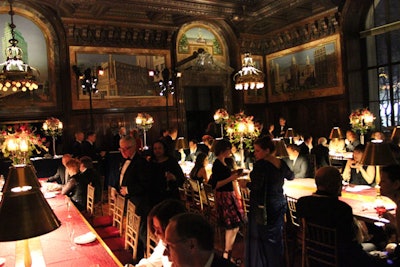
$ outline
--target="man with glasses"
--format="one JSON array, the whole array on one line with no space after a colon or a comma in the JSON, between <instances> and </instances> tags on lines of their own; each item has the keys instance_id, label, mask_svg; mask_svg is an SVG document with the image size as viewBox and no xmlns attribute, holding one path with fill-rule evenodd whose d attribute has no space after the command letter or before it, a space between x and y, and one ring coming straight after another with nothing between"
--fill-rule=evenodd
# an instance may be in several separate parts
<instances>
[{"instance_id":1,"label":"man with glasses","mask_svg":"<svg viewBox=\"0 0 400 267\"><path fill-rule=\"evenodd\" d=\"M138 259L141 259L144 255L144 249L146 242L147 233L146 229L147 215L151 207L150 197L151 183L149 172L150 170L148 162L136 152L136 141L130 136L125 136L119 140L120 151L122 156L125 160L120 170L119 181L116 190L123 196L131 201L136 207L136 214L141 216L141 220L138 251Z\"/></svg>"},{"instance_id":2,"label":"man with glasses","mask_svg":"<svg viewBox=\"0 0 400 267\"><path fill-rule=\"evenodd\" d=\"M183 213L172 217L166 229L165 236L165 242L166 248L164 253L169 259L175 267L182 267L186 266L195 267L232 267L236 266L228 260L219 256L214 253L214 232L213 228L209 223L202 215L191 213Z\"/></svg>"}]
</instances>

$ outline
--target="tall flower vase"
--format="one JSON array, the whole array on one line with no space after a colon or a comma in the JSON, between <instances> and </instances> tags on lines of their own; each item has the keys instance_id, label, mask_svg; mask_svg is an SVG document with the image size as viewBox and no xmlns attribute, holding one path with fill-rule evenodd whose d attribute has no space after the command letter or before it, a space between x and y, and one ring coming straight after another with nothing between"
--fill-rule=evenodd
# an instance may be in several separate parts
<instances>
[{"instance_id":1,"label":"tall flower vase","mask_svg":"<svg viewBox=\"0 0 400 267\"><path fill-rule=\"evenodd\" d=\"M147 145L147 140L146 131L144 128L143 133L144 143L143 150L148 150L149 148Z\"/></svg>"},{"instance_id":2,"label":"tall flower vase","mask_svg":"<svg viewBox=\"0 0 400 267\"><path fill-rule=\"evenodd\" d=\"M53 156L56 157L56 137L54 136L52 136L52 140L53 152Z\"/></svg>"},{"instance_id":3,"label":"tall flower vase","mask_svg":"<svg viewBox=\"0 0 400 267\"><path fill-rule=\"evenodd\" d=\"M365 136L362 132L360 135L360 142L363 146L365 143Z\"/></svg>"},{"instance_id":4,"label":"tall flower vase","mask_svg":"<svg viewBox=\"0 0 400 267\"><path fill-rule=\"evenodd\" d=\"M220 123L220 127L221 137L222 139L224 137L223 132L223 123Z\"/></svg>"}]
</instances>

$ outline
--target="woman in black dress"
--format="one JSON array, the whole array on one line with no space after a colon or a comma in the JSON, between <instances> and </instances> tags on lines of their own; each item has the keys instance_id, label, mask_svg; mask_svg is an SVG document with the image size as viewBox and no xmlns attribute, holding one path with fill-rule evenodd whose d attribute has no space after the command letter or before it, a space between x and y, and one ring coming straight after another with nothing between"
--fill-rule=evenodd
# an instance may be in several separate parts
<instances>
[{"instance_id":1,"label":"woman in black dress","mask_svg":"<svg viewBox=\"0 0 400 267\"><path fill-rule=\"evenodd\" d=\"M269 135L256 140L254 144L254 155L256 159L250 177L252 181L246 184L251 191L250 198L250 206L246 244L246 262L245 266L254 266L279 267L283 266L283 239L282 234L284 222L284 215L286 211L286 200L283 193L283 186L285 178L290 180L295 179L293 173L289 168L284 161L275 157L275 146ZM266 221L256 220L258 214L266 214Z\"/></svg>"},{"instance_id":2,"label":"woman in black dress","mask_svg":"<svg viewBox=\"0 0 400 267\"><path fill-rule=\"evenodd\" d=\"M216 156L216 159L213 164L212 171L212 177L209 182L216 190L215 198L217 205L217 210L219 221L226 230L225 235L225 249L223 255L224 258L230 259L233 245L240 226L243 222L245 218L244 211L240 204L234 187L238 187L236 180L239 176L236 172L232 172L227 159L231 159L231 150L232 146L229 141L223 139L217 141L214 148L214 152Z\"/></svg>"}]
</instances>

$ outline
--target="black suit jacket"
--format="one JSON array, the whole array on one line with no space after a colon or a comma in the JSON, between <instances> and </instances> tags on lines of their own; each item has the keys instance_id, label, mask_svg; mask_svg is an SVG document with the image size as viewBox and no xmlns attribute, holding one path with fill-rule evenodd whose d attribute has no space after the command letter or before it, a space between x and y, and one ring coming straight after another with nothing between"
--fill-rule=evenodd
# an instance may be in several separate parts
<instances>
[{"instance_id":1,"label":"black suit jacket","mask_svg":"<svg viewBox=\"0 0 400 267\"><path fill-rule=\"evenodd\" d=\"M294 164L292 160L287 159L286 162L288 166L293 172L295 176L295 178L310 178L309 175L309 163L307 158L303 155L299 155L296 160Z\"/></svg>"},{"instance_id":2,"label":"black suit jacket","mask_svg":"<svg viewBox=\"0 0 400 267\"><path fill-rule=\"evenodd\" d=\"M97 150L95 146L95 144L92 144L86 140L84 140L81 145L82 151L82 156L88 156L94 161L98 161L100 158Z\"/></svg>"},{"instance_id":3,"label":"black suit jacket","mask_svg":"<svg viewBox=\"0 0 400 267\"><path fill-rule=\"evenodd\" d=\"M235 267L236 265L231 262L230 261L219 256L215 254L213 260L211 264L211 267Z\"/></svg>"},{"instance_id":4,"label":"black suit jacket","mask_svg":"<svg viewBox=\"0 0 400 267\"><path fill-rule=\"evenodd\" d=\"M124 174L121 185L118 184L117 192L118 190L119 192L120 186L126 186L128 190L128 195L125 197L129 198L136 207L136 213L140 216L146 216L149 211L151 207L150 200L151 185L152 185L149 174L150 172L149 163L142 157L137 153L136 153L132 159Z\"/></svg>"},{"instance_id":5,"label":"black suit jacket","mask_svg":"<svg viewBox=\"0 0 400 267\"><path fill-rule=\"evenodd\" d=\"M66 169L64 165L62 164L60 164L57 169L56 173L52 176L48 178L47 182L54 182L54 181L58 183L59 184L66 184L65 177L66 173Z\"/></svg>"}]
</instances>

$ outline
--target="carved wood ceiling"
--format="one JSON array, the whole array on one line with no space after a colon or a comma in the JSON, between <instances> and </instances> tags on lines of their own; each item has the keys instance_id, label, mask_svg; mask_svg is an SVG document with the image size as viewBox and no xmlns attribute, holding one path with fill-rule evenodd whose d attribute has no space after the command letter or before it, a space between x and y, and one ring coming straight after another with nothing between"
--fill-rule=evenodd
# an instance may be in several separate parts
<instances>
[{"instance_id":1,"label":"carved wood ceiling","mask_svg":"<svg viewBox=\"0 0 400 267\"><path fill-rule=\"evenodd\" d=\"M223 20L233 27L236 32L249 34L264 35L293 23L334 8L344 0L219 0L107 0L26 0L32 4L45 6L61 16L63 20L79 22L90 21L102 24L139 24L143 26L150 25L159 27L176 28L187 22L195 20Z\"/></svg>"}]
</instances>

